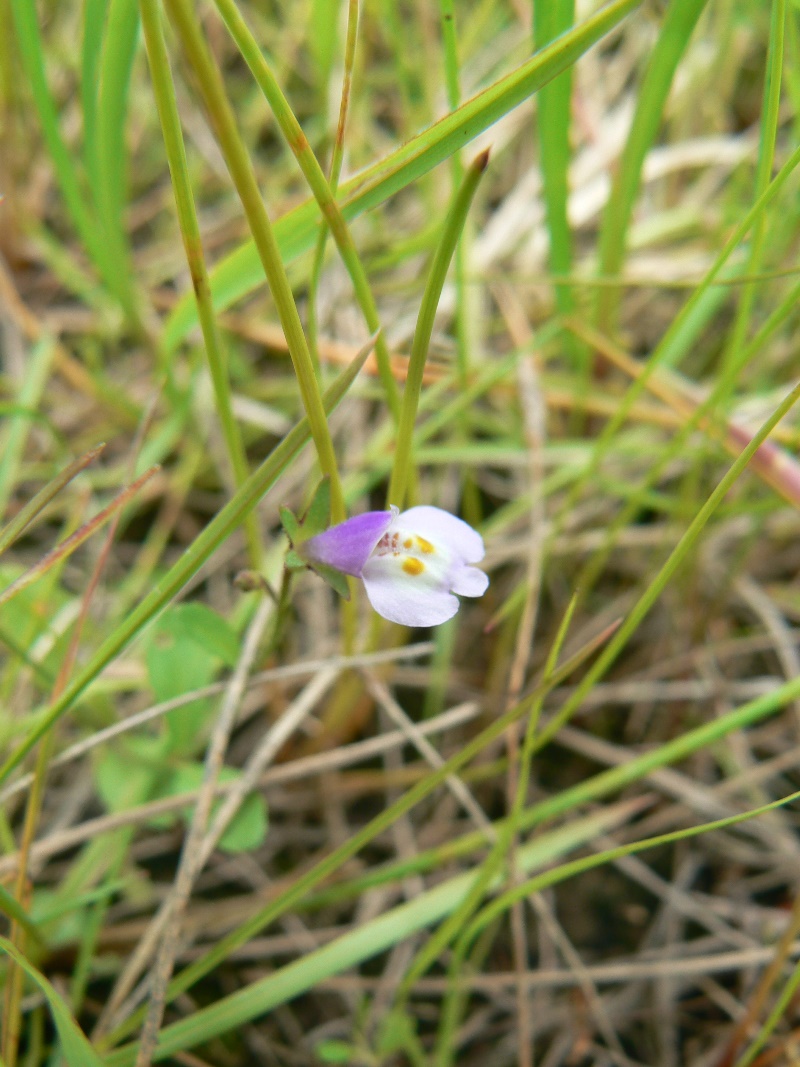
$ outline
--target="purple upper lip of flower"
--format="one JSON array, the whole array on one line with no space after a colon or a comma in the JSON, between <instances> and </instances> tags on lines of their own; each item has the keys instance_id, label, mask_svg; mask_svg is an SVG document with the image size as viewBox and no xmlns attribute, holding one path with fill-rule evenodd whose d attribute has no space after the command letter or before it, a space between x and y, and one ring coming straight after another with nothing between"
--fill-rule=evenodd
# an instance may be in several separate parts
<instances>
[{"instance_id":1,"label":"purple upper lip of flower","mask_svg":"<svg viewBox=\"0 0 800 1067\"><path fill-rule=\"evenodd\" d=\"M388 529L398 510L368 512L354 517L312 538L302 546L304 554L311 560L330 566L346 574L359 578L370 555Z\"/></svg>"},{"instance_id":2,"label":"purple upper lip of flower","mask_svg":"<svg viewBox=\"0 0 800 1067\"><path fill-rule=\"evenodd\" d=\"M372 606L384 618L408 626L436 626L452 617L460 604L455 594L474 597L483 595L488 585L487 575L472 565L484 557L484 548L481 536L461 519L435 507L418 505L400 514L397 508L362 514L329 529L298 546L298 550L309 562L323 564L362 579Z\"/></svg>"}]
</instances>

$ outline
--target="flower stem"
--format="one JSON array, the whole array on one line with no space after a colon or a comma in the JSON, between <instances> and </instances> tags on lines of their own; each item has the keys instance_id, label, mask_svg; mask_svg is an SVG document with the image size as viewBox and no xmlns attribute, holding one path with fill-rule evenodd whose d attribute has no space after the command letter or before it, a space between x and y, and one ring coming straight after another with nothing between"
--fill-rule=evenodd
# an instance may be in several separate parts
<instances>
[{"instance_id":1,"label":"flower stem","mask_svg":"<svg viewBox=\"0 0 800 1067\"><path fill-rule=\"evenodd\" d=\"M424 369L437 308L452 256L462 230L471 202L488 163L489 151L485 150L476 157L467 170L445 220L441 237L427 279L411 349L407 376L401 407L396 449L387 502L402 509L413 469L413 434L422 385Z\"/></svg>"}]
</instances>

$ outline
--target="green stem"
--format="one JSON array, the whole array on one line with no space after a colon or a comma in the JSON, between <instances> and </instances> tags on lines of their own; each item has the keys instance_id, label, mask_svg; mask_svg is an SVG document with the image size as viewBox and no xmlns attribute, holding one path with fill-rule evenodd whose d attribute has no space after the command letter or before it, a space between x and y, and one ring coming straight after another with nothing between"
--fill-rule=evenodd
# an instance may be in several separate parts
<instances>
[{"instance_id":1,"label":"green stem","mask_svg":"<svg viewBox=\"0 0 800 1067\"><path fill-rule=\"evenodd\" d=\"M344 521L345 513L337 462L313 363L281 256L248 153L238 133L235 118L218 69L199 30L191 0L166 0L166 5L188 59L196 75L211 122L246 214L248 222L276 307L292 360L306 414L322 471L331 478L333 522Z\"/></svg>"},{"instance_id":2,"label":"green stem","mask_svg":"<svg viewBox=\"0 0 800 1067\"><path fill-rule=\"evenodd\" d=\"M441 237L427 280L413 339L397 434L397 443L387 502L402 508L413 467L412 442L416 416L422 385L424 369L437 308L450 262L476 189L488 163L489 153L487 149L478 155L468 169L445 220Z\"/></svg>"},{"instance_id":3,"label":"green stem","mask_svg":"<svg viewBox=\"0 0 800 1067\"><path fill-rule=\"evenodd\" d=\"M173 81L161 22L159 0L140 0L142 23L157 108L161 124L183 242L196 299L199 318L215 395L217 409L236 488L241 487L249 473L247 461L238 424L233 413L226 358L212 303L209 281L192 190ZM263 551L255 514L251 513L245 522L251 565L259 570L263 561Z\"/></svg>"}]
</instances>

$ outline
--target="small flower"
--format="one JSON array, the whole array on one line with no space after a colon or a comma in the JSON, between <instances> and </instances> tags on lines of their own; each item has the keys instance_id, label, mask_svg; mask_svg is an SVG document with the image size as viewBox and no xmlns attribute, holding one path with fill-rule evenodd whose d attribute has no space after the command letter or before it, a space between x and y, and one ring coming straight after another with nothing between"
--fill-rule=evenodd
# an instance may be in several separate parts
<instances>
[{"instance_id":1,"label":"small flower","mask_svg":"<svg viewBox=\"0 0 800 1067\"><path fill-rule=\"evenodd\" d=\"M401 513L395 506L388 511L369 512L350 519L311 538L298 547L299 554L311 564L322 564L361 579L373 608L385 619L408 626L421 627L441 624L453 616L460 606L456 594L473 597L483 596L489 582L487 575L470 564L480 562L485 553L482 537L464 521L436 507L418 506Z\"/></svg>"}]
</instances>

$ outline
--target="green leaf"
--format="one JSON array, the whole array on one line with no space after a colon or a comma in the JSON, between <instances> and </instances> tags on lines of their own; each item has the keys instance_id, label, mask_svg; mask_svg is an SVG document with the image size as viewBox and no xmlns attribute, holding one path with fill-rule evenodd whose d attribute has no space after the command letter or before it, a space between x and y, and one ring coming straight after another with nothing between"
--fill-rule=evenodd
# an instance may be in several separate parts
<instances>
[{"instance_id":1,"label":"green leaf","mask_svg":"<svg viewBox=\"0 0 800 1067\"><path fill-rule=\"evenodd\" d=\"M350 596L349 588L346 576L341 572L332 567L320 563L314 562L309 564L312 570L336 591L344 600L349 600Z\"/></svg>"},{"instance_id":2,"label":"green leaf","mask_svg":"<svg viewBox=\"0 0 800 1067\"><path fill-rule=\"evenodd\" d=\"M345 1042L334 1039L329 1039L318 1043L315 1048L315 1056L326 1064L352 1064L357 1053L353 1046Z\"/></svg>"},{"instance_id":3,"label":"green leaf","mask_svg":"<svg viewBox=\"0 0 800 1067\"><path fill-rule=\"evenodd\" d=\"M305 560L303 560L297 552L291 549L287 553L284 562L286 567L290 570L296 570L305 569L308 565Z\"/></svg>"},{"instance_id":4,"label":"green leaf","mask_svg":"<svg viewBox=\"0 0 800 1067\"><path fill-rule=\"evenodd\" d=\"M293 546L301 540L301 525L298 519L288 507L281 505L279 509L280 520L286 534Z\"/></svg>"},{"instance_id":5,"label":"green leaf","mask_svg":"<svg viewBox=\"0 0 800 1067\"><path fill-rule=\"evenodd\" d=\"M318 485L302 520L298 519L288 507L280 506L279 511L281 522L293 548L297 548L305 541L327 529L330 525L331 505L330 477L325 476ZM292 569L306 565L299 553L289 553L295 562L289 563L287 555L287 565Z\"/></svg>"},{"instance_id":6,"label":"green leaf","mask_svg":"<svg viewBox=\"0 0 800 1067\"><path fill-rule=\"evenodd\" d=\"M222 664L232 665L238 656L239 646L235 633L219 615L200 603L180 604L167 611L157 622L148 645L146 656L149 680L157 701L166 701L203 687L211 682ZM164 717L170 741L170 752L181 755L193 755L197 750L213 705L206 699L200 699L174 710Z\"/></svg>"},{"instance_id":7,"label":"green leaf","mask_svg":"<svg viewBox=\"0 0 800 1067\"><path fill-rule=\"evenodd\" d=\"M174 635L191 641L203 648L211 655L220 659L226 666L233 667L237 663L240 653L240 643L237 634L224 618L203 604L194 602L179 605L168 611L162 618L170 618L169 628Z\"/></svg>"},{"instance_id":8,"label":"green leaf","mask_svg":"<svg viewBox=\"0 0 800 1067\"><path fill-rule=\"evenodd\" d=\"M261 846L265 840L268 827L267 807L264 799L259 793L251 793L244 801L239 810L221 837L218 848L231 853L251 851ZM202 784L204 773L204 765L198 762L187 762L181 764L174 770L164 791L164 796L173 796L198 789ZM222 767L219 777L221 782L233 781L242 776L238 770L228 767ZM188 825L190 820L192 809L188 807L181 813Z\"/></svg>"},{"instance_id":9,"label":"green leaf","mask_svg":"<svg viewBox=\"0 0 800 1067\"><path fill-rule=\"evenodd\" d=\"M128 738L116 745L107 747L94 761L94 771L95 785L99 796L108 811L113 813L127 810L151 797L158 772L158 766L163 758L163 744L161 740L153 737Z\"/></svg>"},{"instance_id":10,"label":"green leaf","mask_svg":"<svg viewBox=\"0 0 800 1067\"><path fill-rule=\"evenodd\" d=\"M102 1062L71 1014L65 1003L47 979L4 937L0 937L0 948L16 961L30 979L39 989L47 1000L59 1038L63 1055L68 1067L103 1067Z\"/></svg>"},{"instance_id":11,"label":"green leaf","mask_svg":"<svg viewBox=\"0 0 800 1067\"><path fill-rule=\"evenodd\" d=\"M331 511L331 500L330 479L326 476L320 482L304 516L302 526L302 533L304 539L317 535L329 527Z\"/></svg>"}]
</instances>

